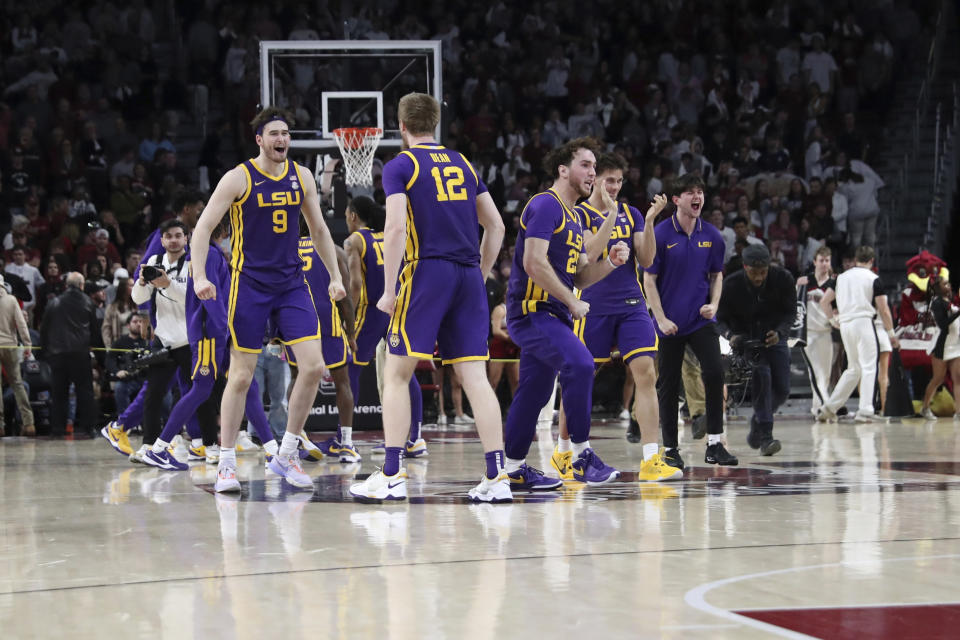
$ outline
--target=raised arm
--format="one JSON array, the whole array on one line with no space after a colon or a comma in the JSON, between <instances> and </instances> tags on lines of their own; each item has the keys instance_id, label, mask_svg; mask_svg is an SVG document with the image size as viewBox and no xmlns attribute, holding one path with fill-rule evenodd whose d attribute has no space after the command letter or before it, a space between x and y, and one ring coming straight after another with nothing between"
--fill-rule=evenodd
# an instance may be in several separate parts
<instances>
[{"instance_id":1,"label":"raised arm","mask_svg":"<svg viewBox=\"0 0 960 640\"><path fill-rule=\"evenodd\" d=\"M309 175L307 180L300 180L304 190L304 200L301 206L301 211L309 229L313 245L330 275L330 283L328 291L332 300L338 301L344 298L346 294L338 264L335 244L323 217L320 205L315 182Z\"/></svg>"},{"instance_id":2,"label":"raised arm","mask_svg":"<svg viewBox=\"0 0 960 640\"><path fill-rule=\"evenodd\" d=\"M625 242L620 241L612 247L607 258L603 261L588 263L586 254L581 254L577 272L574 279L575 285L581 289L587 288L608 275L615 269L625 263L629 256L629 249Z\"/></svg>"},{"instance_id":3,"label":"raised arm","mask_svg":"<svg viewBox=\"0 0 960 640\"><path fill-rule=\"evenodd\" d=\"M663 193L655 196L653 202L645 215L645 221L644 230L640 233L635 233L633 240L638 262L643 269L651 266L656 255L656 245L655 226L656 218L662 210L666 207L667 199Z\"/></svg>"},{"instance_id":4,"label":"raised arm","mask_svg":"<svg viewBox=\"0 0 960 640\"><path fill-rule=\"evenodd\" d=\"M600 189L602 200L602 213L605 217L601 226L595 234L585 226L583 231L584 241L583 251L589 264L596 261L608 244L617 218L616 212L617 204L600 184L593 188Z\"/></svg>"},{"instance_id":5,"label":"raised arm","mask_svg":"<svg viewBox=\"0 0 960 640\"><path fill-rule=\"evenodd\" d=\"M246 177L242 170L238 167L227 172L219 182L197 222L192 234L190 246L191 252L191 263L193 268L195 293L200 300L216 299L216 286L206 278L206 265L211 235L233 202L240 198L246 190Z\"/></svg>"}]
</instances>

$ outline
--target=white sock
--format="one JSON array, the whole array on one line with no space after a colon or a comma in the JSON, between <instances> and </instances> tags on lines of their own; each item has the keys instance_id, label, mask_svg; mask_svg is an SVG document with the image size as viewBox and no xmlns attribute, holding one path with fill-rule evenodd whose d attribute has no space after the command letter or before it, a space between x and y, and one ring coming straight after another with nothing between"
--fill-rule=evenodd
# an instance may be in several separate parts
<instances>
[{"instance_id":1,"label":"white sock","mask_svg":"<svg viewBox=\"0 0 960 640\"><path fill-rule=\"evenodd\" d=\"M642 446L643 452L643 456L644 462L648 460L659 452L659 444L655 442L653 443L647 443Z\"/></svg>"},{"instance_id":2,"label":"white sock","mask_svg":"<svg viewBox=\"0 0 960 640\"><path fill-rule=\"evenodd\" d=\"M558 437L557 444L558 452L563 453L571 451L571 442L569 438L565 439Z\"/></svg>"},{"instance_id":3,"label":"white sock","mask_svg":"<svg viewBox=\"0 0 960 640\"><path fill-rule=\"evenodd\" d=\"M525 459L516 459L506 458L505 461L504 469L507 473L511 473L517 471L521 465L525 462Z\"/></svg>"},{"instance_id":4,"label":"white sock","mask_svg":"<svg viewBox=\"0 0 960 640\"><path fill-rule=\"evenodd\" d=\"M279 444L273 439L263 445L264 451L272 456L277 455L279 448Z\"/></svg>"},{"instance_id":5,"label":"white sock","mask_svg":"<svg viewBox=\"0 0 960 640\"><path fill-rule=\"evenodd\" d=\"M580 443L572 442L572 450L574 454L574 457L578 457L585 450L591 447L589 440Z\"/></svg>"},{"instance_id":6,"label":"white sock","mask_svg":"<svg viewBox=\"0 0 960 640\"><path fill-rule=\"evenodd\" d=\"M708 434L708 445L719 444L723 442L723 433L719 434Z\"/></svg>"},{"instance_id":7,"label":"white sock","mask_svg":"<svg viewBox=\"0 0 960 640\"><path fill-rule=\"evenodd\" d=\"M169 447L169 443L157 438L152 446L153 453L157 454L161 453Z\"/></svg>"},{"instance_id":8,"label":"white sock","mask_svg":"<svg viewBox=\"0 0 960 640\"><path fill-rule=\"evenodd\" d=\"M297 450L299 439L297 435L285 430L279 449L279 456L286 458L295 455Z\"/></svg>"},{"instance_id":9,"label":"white sock","mask_svg":"<svg viewBox=\"0 0 960 640\"><path fill-rule=\"evenodd\" d=\"M229 467L236 468L236 451L234 447L227 448L223 446L220 450L219 467Z\"/></svg>"},{"instance_id":10,"label":"white sock","mask_svg":"<svg viewBox=\"0 0 960 640\"><path fill-rule=\"evenodd\" d=\"M203 443L202 438L195 438L191 440L191 447L196 448L197 448L203 445Z\"/></svg>"},{"instance_id":11,"label":"white sock","mask_svg":"<svg viewBox=\"0 0 960 640\"><path fill-rule=\"evenodd\" d=\"M341 445L352 446L352 427L346 426L340 426L341 433Z\"/></svg>"}]
</instances>

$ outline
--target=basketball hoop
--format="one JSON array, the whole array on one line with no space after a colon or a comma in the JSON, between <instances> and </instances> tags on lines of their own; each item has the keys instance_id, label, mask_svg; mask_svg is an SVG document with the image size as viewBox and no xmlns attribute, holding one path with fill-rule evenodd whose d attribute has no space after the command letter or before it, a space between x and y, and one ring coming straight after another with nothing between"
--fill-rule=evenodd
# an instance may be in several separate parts
<instances>
[{"instance_id":1,"label":"basketball hoop","mask_svg":"<svg viewBox=\"0 0 960 640\"><path fill-rule=\"evenodd\" d=\"M332 132L342 156L345 169L345 181L347 186L372 186L373 182L372 170L374 155L383 132L381 128L369 127L359 128L338 128Z\"/></svg>"}]
</instances>

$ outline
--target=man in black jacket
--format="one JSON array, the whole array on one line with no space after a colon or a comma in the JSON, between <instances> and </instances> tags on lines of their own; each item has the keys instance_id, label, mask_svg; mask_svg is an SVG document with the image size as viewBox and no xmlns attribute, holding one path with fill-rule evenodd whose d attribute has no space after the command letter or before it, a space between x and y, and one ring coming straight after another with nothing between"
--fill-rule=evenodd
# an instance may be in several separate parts
<instances>
[{"instance_id":1,"label":"man in black jacket","mask_svg":"<svg viewBox=\"0 0 960 640\"><path fill-rule=\"evenodd\" d=\"M790 355L786 340L796 315L796 296L793 277L784 269L770 265L770 253L764 245L751 245L742 252L743 269L725 279L717 315L721 334L728 338L734 351L743 354L752 365L752 383L751 394L754 410L747 442L754 449L759 449L763 456L773 455L781 449L781 443L773 437L773 415L790 394Z\"/></svg>"},{"instance_id":2,"label":"man in black jacket","mask_svg":"<svg viewBox=\"0 0 960 640\"><path fill-rule=\"evenodd\" d=\"M77 401L75 433L92 434L94 424L94 402L90 348L101 341L97 322L95 304L84 292L84 278L81 273L72 272L67 275L65 291L49 303L41 323L41 333L42 353L52 369L51 436L58 437L65 435L69 389L71 381L75 384Z\"/></svg>"}]
</instances>

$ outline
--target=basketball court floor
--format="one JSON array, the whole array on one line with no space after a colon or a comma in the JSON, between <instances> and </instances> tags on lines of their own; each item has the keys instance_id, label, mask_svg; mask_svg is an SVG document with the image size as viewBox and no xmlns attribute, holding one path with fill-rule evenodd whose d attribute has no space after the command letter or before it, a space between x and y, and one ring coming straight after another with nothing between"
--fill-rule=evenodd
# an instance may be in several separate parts
<instances>
[{"instance_id":1,"label":"basketball court floor","mask_svg":"<svg viewBox=\"0 0 960 640\"><path fill-rule=\"evenodd\" d=\"M814 423L794 418L778 424L783 453L763 459L745 446L746 423L731 423L727 441L740 458L739 467L719 468L702 464L704 442L690 442L688 426L681 449L691 467L682 482L658 485L635 482L642 450L625 442L621 422L597 423L592 442L605 460L626 471L620 481L599 488L570 483L559 493L517 495L513 505L472 505L464 496L483 468L479 442L470 430L426 430L430 457L408 462L411 500L401 505L357 504L346 498L348 483L375 468L365 446L363 464L304 463L315 479L314 492L299 491L264 476L262 456L240 456L241 497L213 494L214 467L198 466L183 474L133 466L102 441L0 440L0 635L4 638L252 638L275 637L350 638L883 638L958 638L960 631L960 425L949 419L872 425ZM553 435L543 428L527 462L547 470Z\"/></svg>"}]
</instances>

